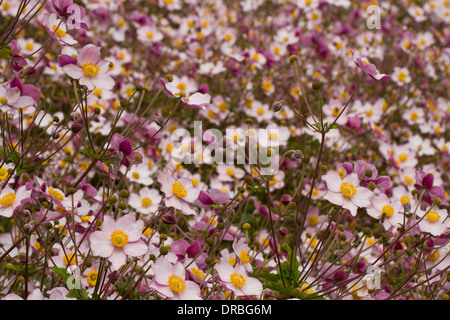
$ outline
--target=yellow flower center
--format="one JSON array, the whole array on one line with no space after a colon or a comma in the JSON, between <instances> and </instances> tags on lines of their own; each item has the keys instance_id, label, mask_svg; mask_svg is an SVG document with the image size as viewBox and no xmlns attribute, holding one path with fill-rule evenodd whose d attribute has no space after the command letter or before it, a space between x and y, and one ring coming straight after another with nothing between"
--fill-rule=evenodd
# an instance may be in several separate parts
<instances>
[{"instance_id":1,"label":"yellow flower center","mask_svg":"<svg viewBox=\"0 0 450 320\"><path fill-rule=\"evenodd\" d=\"M152 200L150 198L146 197L144 197L141 201L143 206L146 207L150 206L152 204Z\"/></svg>"},{"instance_id":2,"label":"yellow flower center","mask_svg":"<svg viewBox=\"0 0 450 320\"><path fill-rule=\"evenodd\" d=\"M385 216L389 218L390 217L393 215L394 211L393 207L390 205L386 205L382 207L382 213L386 215Z\"/></svg>"},{"instance_id":3,"label":"yellow flower center","mask_svg":"<svg viewBox=\"0 0 450 320\"><path fill-rule=\"evenodd\" d=\"M194 275L195 276L202 279L205 277L205 274L200 270L194 267L190 269L191 271Z\"/></svg>"},{"instance_id":4,"label":"yellow flower center","mask_svg":"<svg viewBox=\"0 0 450 320\"><path fill-rule=\"evenodd\" d=\"M96 88L93 90L93 93L97 96L101 96L102 92L102 89Z\"/></svg>"},{"instance_id":5,"label":"yellow flower center","mask_svg":"<svg viewBox=\"0 0 450 320\"><path fill-rule=\"evenodd\" d=\"M132 176L134 179L139 179L140 178L140 174L138 172L134 172L133 171Z\"/></svg>"},{"instance_id":6,"label":"yellow flower center","mask_svg":"<svg viewBox=\"0 0 450 320\"><path fill-rule=\"evenodd\" d=\"M230 257L228 261L230 264L230 265L234 266L236 263L236 259L234 257Z\"/></svg>"},{"instance_id":7,"label":"yellow flower center","mask_svg":"<svg viewBox=\"0 0 450 320\"><path fill-rule=\"evenodd\" d=\"M246 281L246 280L242 274L234 273L233 272L230 276L230 280L232 284L239 288L245 285Z\"/></svg>"},{"instance_id":8,"label":"yellow flower center","mask_svg":"<svg viewBox=\"0 0 450 320\"><path fill-rule=\"evenodd\" d=\"M88 222L90 220L91 216L87 215L86 216L82 216L80 217L83 222Z\"/></svg>"},{"instance_id":9,"label":"yellow flower center","mask_svg":"<svg viewBox=\"0 0 450 320\"><path fill-rule=\"evenodd\" d=\"M263 84L263 88L265 92L266 90L266 92L270 91L272 83L271 85L271 82L267 81L266 80Z\"/></svg>"},{"instance_id":10,"label":"yellow flower center","mask_svg":"<svg viewBox=\"0 0 450 320\"><path fill-rule=\"evenodd\" d=\"M152 39L153 37L153 32L147 32L146 35L147 38Z\"/></svg>"},{"instance_id":11,"label":"yellow flower center","mask_svg":"<svg viewBox=\"0 0 450 320\"><path fill-rule=\"evenodd\" d=\"M207 115L212 119L216 119L217 117L217 116L213 111L209 110L208 109Z\"/></svg>"},{"instance_id":12,"label":"yellow flower center","mask_svg":"<svg viewBox=\"0 0 450 320\"><path fill-rule=\"evenodd\" d=\"M241 262L245 264L250 262L250 258L246 250L242 250L240 254L239 253L239 257L241 261Z\"/></svg>"},{"instance_id":13,"label":"yellow flower center","mask_svg":"<svg viewBox=\"0 0 450 320\"><path fill-rule=\"evenodd\" d=\"M226 174L230 176L232 176L235 172L236 171L232 168L228 168L226 171Z\"/></svg>"},{"instance_id":14,"label":"yellow flower center","mask_svg":"<svg viewBox=\"0 0 450 320\"><path fill-rule=\"evenodd\" d=\"M9 102L8 101L5 97L1 97L0 100L0 104L5 105Z\"/></svg>"},{"instance_id":15,"label":"yellow flower center","mask_svg":"<svg viewBox=\"0 0 450 320\"><path fill-rule=\"evenodd\" d=\"M313 294L313 292L314 292L312 288L308 288L308 284L307 283L303 283L301 286L300 290L303 292L307 293L308 294Z\"/></svg>"},{"instance_id":16,"label":"yellow flower center","mask_svg":"<svg viewBox=\"0 0 450 320\"><path fill-rule=\"evenodd\" d=\"M48 193L50 195L59 201L63 201L64 197L64 195L62 194L57 190L53 188L49 188Z\"/></svg>"},{"instance_id":17,"label":"yellow flower center","mask_svg":"<svg viewBox=\"0 0 450 320\"><path fill-rule=\"evenodd\" d=\"M353 184L345 182L346 183L342 183L340 189L342 193L345 197L351 197L356 193L356 189L353 185Z\"/></svg>"},{"instance_id":18,"label":"yellow flower center","mask_svg":"<svg viewBox=\"0 0 450 320\"><path fill-rule=\"evenodd\" d=\"M193 186L196 187L198 186L199 182L197 179L193 178L191 178L192 182L193 182Z\"/></svg>"},{"instance_id":19,"label":"yellow flower center","mask_svg":"<svg viewBox=\"0 0 450 320\"><path fill-rule=\"evenodd\" d=\"M259 115L263 115L265 112L266 111L262 108L258 108L257 110L257 114Z\"/></svg>"},{"instance_id":20,"label":"yellow flower center","mask_svg":"<svg viewBox=\"0 0 450 320\"><path fill-rule=\"evenodd\" d=\"M312 226L314 226L318 224L319 222L319 218L316 216L311 216L309 219L309 224Z\"/></svg>"},{"instance_id":21,"label":"yellow flower center","mask_svg":"<svg viewBox=\"0 0 450 320\"><path fill-rule=\"evenodd\" d=\"M426 216L427 220L431 222L435 222L439 221L441 217L440 216L436 211L430 211Z\"/></svg>"},{"instance_id":22,"label":"yellow flower center","mask_svg":"<svg viewBox=\"0 0 450 320\"><path fill-rule=\"evenodd\" d=\"M411 177L407 176L405 176L404 179L406 183L411 185L412 183L413 185L414 181Z\"/></svg>"},{"instance_id":23,"label":"yellow flower center","mask_svg":"<svg viewBox=\"0 0 450 320\"><path fill-rule=\"evenodd\" d=\"M76 261L73 253L68 253L68 254L64 256L63 261L67 267L69 265L74 265Z\"/></svg>"},{"instance_id":24,"label":"yellow flower center","mask_svg":"<svg viewBox=\"0 0 450 320\"><path fill-rule=\"evenodd\" d=\"M336 107L332 110L332 114L335 118L336 117L340 114L340 109Z\"/></svg>"},{"instance_id":25,"label":"yellow flower center","mask_svg":"<svg viewBox=\"0 0 450 320\"><path fill-rule=\"evenodd\" d=\"M403 82L404 81L406 80L407 74L404 72L399 72L398 76L398 80Z\"/></svg>"},{"instance_id":26,"label":"yellow flower center","mask_svg":"<svg viewBox=\"0 0 450 320\"><path fill-rule=\"evenodd\" d=\"M184 82L180 82L177 86L178 89L181 90L185 90L186 88L186 84Z\"/></svg>"},{"instance_id":27,"label":"yellow flower center","mask_svg":"<svg viewBox=\"0 0 450 320\"><path fill-rule=\"evenodd\" d=\"M280 136L276 133L272 132L269 134L269 140L274 141L272 140L277 140L279 137Z\"/></svg>"},{"instance_id":28,"label":"yellow flower center","mask_svg":"<svg viewBox=\"0 0 450 320\"><path fill-rule=\"evenodd\" d=\"M15 193L8 193L0 199L0 205L4 206L5 207L11 205L14 201L16 197Z\"/></svg>"},{"instance_id":29,"label":"yellow flower center","mask_svg":"<svg viewBox=\"0 0 450 320\"><path fill-rule=\"evenodd\" d=\"M0 180L5 180L8 174L8 173L7 169L2 167L1 169L0 167Z\"/></svg>"},{"instance_id":30,"label":"yellow flower center","mask_svg":"<svg viewBox=\"0 0 450 320\"><path fill-rule=\"evenodd\" d=\"M401 196L400 200L402 204L409 203L410 203L410 198L408 196L404 195L402 196Z\"/></svg>"},{"instance_id":31,"label":"yellow flower center","mask_svg":"<svg viewBox=\"0 0 450 320\"><path fill-rule=\"evenodd\" d=\"M95 64L91 62L89 62L84 64L83 63L82 69L85 75L91 77L93 77L99 74L100 70L100 68Z\"/></svg>"},{"instance_id":32,"label":"yellow flower center","mask_svg":"<svg viewBox=\"0 0 450 320\"><path fill-rule=\"evenodd\" d=\"M187 192L184 186L179 182L175 182L172 186L172 190L175 195L180 198L183 198L187 196Z\"/></svg>"},{"instance_id":33,"label":"yellow flower center","mask_svg":"<svg viewBox=\"0 0 450 320\"><path fill-rule=\"evenodd\" d=\"M128 243L128 239L129 237L127 233L120 229L117 229L112 232L110 236L112 242L114 246L118 247L122 247Z\"/></svg>"},{"instance_id":34,"label":"yellow flower center","mask_svg":"<svg viewBox=\"0 0 450 320\"><path fill-rule=\"evenodd\" d=\"M402 162L404 162L408 159L408 155L404 153L401 153L398 158L400 158L398 159Z\"/></svg>"},{"instance_id":35,"label":"yellow flower center","mask_svg":"<svg viewBox=\"0 0 450 320\"><path fill-rule=\"evenodd\" d=\"M152 233L152 229L146 226L144 226L143 231L143 235L147 237L151 235Z\"/></svg>"},{"instance_id":36,"label":"yellow flower center","mask_svg":"<svg viewBox=\"0 0 450 320\"><path fill-rule=\"evenodd\" d=\"M428 259L432 261L435 261L439 259L440 257L440 253L437 251L435 251L433 252L428 255Z\"/></svg>"},{"instance_id":37,"label":"yellow flower center","mask_svg":"<svg viewBox=\"0 0 450 320\"><path fill-rule=\"evenodd\" d=\"M87 274L87 280L90 286L95 287L97 282L98 274L98 272L94 270L93 270Z\"/></svg>"},{"instance_id":38,"label":"yellow flower center","mask_svg":"<svg viewBox=\"0 0 450 320\"><path fill-rule=\"evenodd\" d=\"M269 182L270 185L274 185L277 181L276 177L275 176L271 178Z\"/></svg>"},{"instance_id":39,"label":"yellow flower center","mask_svg":"<svg viewBox=\"0 0 450 320\"><path fill-rule=\"evenodd\" d=\"M410 116L410 119L413 121L417 120L419 116L416 112L412 112Z\"/></svg>"},{"instance_id":40,"label":"yellow flower center","mask_svg":"<svg viewBox=\"0 0 450 320\"><path fill-rule=\"evenodd\" d=\"M56 25L54 25L53 24L52 29L58 37L62 38L66 37L66 32L61 29L61 28Z\"/></svg>"},{"instance_id":41,"label":"yellow flower center","mask_svg":"<svg viewBox=\"0 0 450 320\"><path fill-rule=\"evenodd\" d=\"M179 293L184 291L186 286L186 285L184 281L180 276L176 275L171 275L169 278L168 282L171 289L176 292Z\"/></svg>"}]
</instances>

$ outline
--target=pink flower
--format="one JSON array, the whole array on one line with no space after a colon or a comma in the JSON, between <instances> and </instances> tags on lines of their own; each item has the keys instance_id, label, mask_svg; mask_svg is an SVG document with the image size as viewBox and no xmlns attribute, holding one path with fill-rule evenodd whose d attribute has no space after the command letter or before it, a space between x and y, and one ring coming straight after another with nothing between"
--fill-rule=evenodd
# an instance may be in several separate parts
<instances>
[{"instance_id":1,"label":"pink flower","mask_svg":"<svg viewBox=\"0 0 450 320\"><path fill-rule=\"evenodd\" d=\"M189 204L194 202L198 198L200 191L194 187L191 179L184 177L176 179L172 176L170 171L165 172L167 173L161 172L158 177L158 181L161 185L161 189L165 194L165 205L168 207L172 207L181 211L183 214L190 215L196 214L196 211L191 208Z\"/></svg>"},{"instance_id":2,"label":"pink flower","mask_svg":"<svg viewBox=\"0 0 450 320\"><path fill-rule=\"evenodd\" d=\"M372 207L367 207L367 214L376 219L380 219L384 216L383 224L386 230L388 230L392 227L397 227L403 223L403 216L400 212L402 205L400 201L392 201L383 193L379 195L372 198Z\"/></svg>"},{"instance_id":3,"label":"pink flower","mask_svg":"<svg viewBox=\"0 0 450 320\"><path fill-rule=\"evenodd\" d=\"M220 264L216 265L215 268L220 278L222 284L226 289L231 291L237 296L258 296L262 294L263 287L260 281L255 278L248 276L244 265L238 265L234 267L227 261L223 260Z\"/></svg>"},{"instance_id":4,"label":"pink flower","mask_svg":"<svg viewBox=\"0 0 450 320\"><path fill-rule=\"evenodd\" d=\"M375 65L370 63L366 57L362 57L359 52L353 49L351 49L353 62L365 73L372 77L372 78L376 80L380 80L384 82L387 82L390 78L390 76L383 74L377 69Z\"/></svg>"},{"instance_id":5,"label":"pink flower","mask_svg":"<svg viewBox=\"0 0 450 320\"><path fill-rule=\"evenodd\" d=\"M92 44L89 44L82 48L77 59L77 63L70 63L63 66L62 68L65 73L72 78L79 80L79 83L86 86L90 90L97 88L105 90L110 90L114 88L115 83L112 77L106 73L109 71L109 61L100 59L100 48Z\"/></svg>"},{"instance_id":6,"label":"pink flower","mask_svg":"<svg viewBox=\"0 0 450 320\"><path fill-rule=\"evenodd\" d=\"M368 189L359 186L360 181L356 173L351 173L342 179L336 171L330 171L325 175L321 177L326 183L328 190L324 197L326 199L332 203L349 210L352 216L356 216L358 208L370 206L371 202L370 199L373 193Z\"/></svg>"},{"instance_id":7,"label":"pink flower","mask_svg":"<svg viewBox=\"0 0 450 320\"><path fill-rule=\"evenodd\" d=\"M414 183L414 187L420 192L418 193L424 192L423 196L423 200L427 202L430 206L435 198L440 198L442 205L448 200L445 194L445 190L441 187L435 186L434 183L434 177L432 173L426 173L420 169L416 171L416 175Z\"/></svg>"},{"instance_id":8,"label":"pink flower","mask_svg":"<svg viewBox=\"0 0 450 320\"><path fill-rule=\"evenodd\" d=\"M12 217L15 210L26 200L31 197L31 190L26 190L26 186L21 186L16 191L11 188L6 187L1 191L0 196L0 216L7 217L7 218Z\"/></svg>"},{"instance_id":9,"label":"pink flower","mask_svg":"<svg viewBox=\"0 0 450 320\"><path fill-rule=\"evenodd\" d=\"M206 109L206 107L210 105L211 97L208 93L203 94L198 92L195 93L188 97L183 97L181 100L189 107L202 109L204 112Z\"/></svg>"},{"instance_id":10,"label":"pink flower","mask_svg":"<svg viewBox=\"0 0 450 320\"><path fill-rule=\"evenodd\" d=\"M152 272L154 275L154 280L150 285L150 287L156 290L162 296L171 300L201 300L200 293L200 287L193 281L186 280L186 271L184 266L179 262L173 264L164 257L159 257L152 266Z\"/></svg>"},{"instance_id":11,"label":"pink flower","mask_svg":"<svg viewBox=\"0 0 450 320\"><path fill-rule=\"evenodd\" d=\"M35 101L29 96L22 96L18 87L7 89L0 85L0 110L7 111L12 111L16 109L21 109L33 105Z\"/></svg>"},{"instance_id":12,"label":"pink flower","mask_svg":"<svg viewBox=\"0 0 450 320\"><path fill-rule=\"evenodd\" d=\"M72 36L67 33L67 27L63 20L59 19L55 13L47 14L47 12L44 16L43 24L47 31L52 37L54 39L59 43L64 46L70 46L79 42L72 37Z\"/></svg>"},{"instance_id":13,"label":"pink flower","mask_svg":"<svg viewBox=\"0 0 450 320\"><path fill-rule=\"evenodd\" d=\"M113 270L118 270L121 266L125 264L128 256L136 257L144 255L148 251L148 247L145 241L141 240L142 231L145 223L142 220L136 221L133 214L129 214L121 217L116 221L110 216L105 216L100 231L93 232L90 236L90 241L91 249L93 254L102 257L107 258L112 264L111 266Z\"/></svg>"},{"instance_id":14,"label":"pink flower","mask_svg":"<svg viewBox=\"0 0 450 320\"><path fill-rule=\"evenodd\" d=\"M419 224L419 228L421 232L429 233L434 236L439 236L443 234L450 226L450 224L447 218L448 214L447 209L433 209L424 211L419 208L417 211L417 215L422 218Z\"/></svg>"}]
</instances>

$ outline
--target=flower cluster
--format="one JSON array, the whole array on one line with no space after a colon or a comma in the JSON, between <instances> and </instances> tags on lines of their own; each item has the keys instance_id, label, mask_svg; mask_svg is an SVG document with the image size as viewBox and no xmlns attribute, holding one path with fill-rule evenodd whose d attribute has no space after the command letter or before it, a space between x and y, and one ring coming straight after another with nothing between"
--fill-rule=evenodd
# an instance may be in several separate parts
<instances>
[{"instance_id":1,"label":"flower cluster","mask_svg":"<svg viewBox=\"0 0 450 320\"><path fill-rule=\"evenodd\" d=\"M204 1L0 0L0 165L0 299L210 300L321 299L347 300L450 299L450 228L448 191L450 184L449 88L450 54L449 1L439 0L422 1L424 5L388 0L380 4L381 28L369 29L367 10L373 1L277 0Z\"/></svg>"}]
</instances>

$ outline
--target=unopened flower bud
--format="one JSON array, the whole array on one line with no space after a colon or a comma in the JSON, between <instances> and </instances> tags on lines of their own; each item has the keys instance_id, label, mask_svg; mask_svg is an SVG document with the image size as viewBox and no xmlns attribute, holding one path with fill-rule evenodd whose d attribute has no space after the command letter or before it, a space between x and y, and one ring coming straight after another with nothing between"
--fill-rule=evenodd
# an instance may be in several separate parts
<instances>
[{"instance_id":1,"label":"unopened flower bud","mask_svg":"<svg viewBox=\"0 0 450 320\"><path fill-rule=\"evenodd\" d=\"M33 226L29 223L28 223L24 225L23 228L25 234L30 234L32 231L33 230Z\"/></svg>"},{"instance_id":2,"label":"unopened flower bud","mask_svg":"<svg viewBox=\"0 0 450 320\"><path fill-rule=\"evenodd\" d=\"M296 150L293 155L294 158L298 160L302 160L304 157L303 152L300 150Z\"/></svg>"},{"instance_id":3,"label":"unopened flower bud","mask_svg":"<svg viewBox=\"0 0 450 320\"><path fill-rule=\"evenodd\" d=\"M320 89L322 85L320 82L314 82L312 85L313 90L320 90Z\"/></svg>"},{"instance_id":4,"label":"unopened flower bud","mask_svg":"<svg viewBox=\"0 0 450 320\"><path fill-rule=\"evenodd\" d=\"M165 78L168 82L172 82L173 80L173 76L171 74L167 74L165 77Z\"/></svg>"},{"instance_id":5,"label":"unopened flower bud","mask_svg":"<svg viewBox=\"0 0 450 320\"><path fill-rule=\"evenodd\" d=\"M167 247L163 246L159 248L159 251L162 256L164 256L168 254L169 253L169 249Z\"/></svg>"},{"instance_id":6,"label":"unopened flower bud","mask_svg":"<svg viewBox=\"0 0 450 320\"><path fill-rule=\"evenodd\" d=\"M289 62L293 63L293 62L298 60L298 57L295 55L291 55L289 58Z\"/></svg>"},{"instance_id":7,"label":"unopened flower bud","mask_svg":"<svg viewBox=\"0 0 450 320\"><path fill-rule=\"evenodd\" d=\"M116 196L114 195L110 195L107 200L107 203L111 205L115 204L117 201L118 200Z\"/></svg>"},{"instance_id":8,"label":"unopened flower bud","mask_svg":"<svg viewBox=\"0 0 450 320\"><path fill-rule=\"evenodd\" d=\"M288 205L291 201L292 199L291 195L287 194L283 194L281 197L281 203L285 205Z\"/></svg>"},{"instance_id":9,"label":"unopened flower bud","mask_svg":"<svg viewBox=\"0 0 450 320\"><path fill-rule=\"evenodd\" d=\"M120 197L124 198L128 198L129 196L130 195L128 190L126 189L121 189L119 193Z\"/></svg>"},{"instance_id":10,"label":"unopened flower bud","mask_svg":"<svg viewBox=\"0 0 450 320\"><path fill-rule=\"evenodd\" d=\"M162 116L158 116L155 120L155 122L158 126L162 127L164 124L164 118Z\"/></svg>"},{"instance_id":11,"label":"unopened flower bud","mask_svg":"<svg viewBox=\"0 0 450 320\"><path fill-rule=\"evenodd\" d=\"M177 220L174 214L170 212L166 212L162 217L163 222L167 224L176 224L177 222Z\"/></svg>"},{"instance_id":12,"label":"unopened flower bud","mask_svg":"<svg viewBox=\"0 0 450 320\"><path fill-rule=\"evenodd\" d=\"M433 204L439 207L439 205L440 207L442 202L440 198L434 198L433 200Z\"/></svg>"},{"instance_id":13,"label":"unopened flower bud","mask_svg":"<svg viewBox=\"0 0 450 320\"><path fill-rule=\"evenodd\" d=\"M282 108L282 103L278 101L276 101L272 104L272 108L273 112L277 112L281 110Z\"/></svg>"},{"instance_id":14,"label":"unopened flower bud","mask_svg":"<svg viewBox=\"0 0 450 320\"><path fill-rule=\"evenodd\" d=\"M403 206L403 207L405 211L406 212L410 212L412 207L411 208L411 204L408 202L406 202Z\"/></svg>"},{"instance_id":15,"label":"unopened flower bud","mask_svg":"<svg viewBox=\"0 0 450 320\"><path fill-rule=\"evenodd\" d=\"M77 123L73 123L71 126L71 128L70 128L73 133L77 133L82 129L82 125L80 123L76 122Z\"/></svg>"},{"instance_id":16,"label":"unopened flower bud","mask_svg":"<svg viewBox=\"0 0 450 320\"><path fill-rule=\"evenodd\" d=\"M289 232L289 231L286 227L282 226L284 227L280 227L279 230L279 234L282 236L286 236Z\"/></svg>"},{"instance_id":17,"label":"unopened flower bud","mask_svg":"<svg viewBox=\"0 0 450 320\"><path fill-rule=\"evenodd\" d=\"M368 188L368 189L372 191L376 189L376 186L374 182L372 180L370 183L369 181Z\"/></svg>"}]
</instances>

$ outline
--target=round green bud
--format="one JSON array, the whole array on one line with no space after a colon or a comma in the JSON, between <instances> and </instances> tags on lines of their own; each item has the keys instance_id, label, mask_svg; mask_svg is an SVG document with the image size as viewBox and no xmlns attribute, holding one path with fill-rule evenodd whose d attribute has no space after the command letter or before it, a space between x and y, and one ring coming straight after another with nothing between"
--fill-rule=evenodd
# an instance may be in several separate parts
<instances>
[{"instance_id":1,"label":"round green bud","mask_svg":"<svg viewBox=\"0 0 450 320\"><path fill-rule=\"evenodd\" d=\"M130 195L128 190L126 189L121 189L119 193L120 197L124 198L128 198L129 196Z\"/></svg>"},{"instance_id":2,"label":"round green bud","mask_svg":"<svg viewBox=\"0 0 450 320\"><path fill-rule=\"evenodd\" d=\"M117 201L118 200L116 196L114 195L110 195L107 200L107 203L111 205L115 204Z\"/></svg>"},{"instance_id":3,"label":"round green bud","mask_svg":"<svg viewBox=\"0 0 450 320\"><path fill-rule=\"evenodd\" d=\"M167 247L163 246L159 248L159 250L160 254L164 256L168 254L169 253L169 249Z\"/></svg>"},{"instance_id":4,"label":"round green bud","mask_svg":"<svg viewBox=\"0 0 450 320\"><path fill-rule=\"evenodd\" d=\"M295 55L291 55L289 58L289 62L293 63L293 62L298 60L298 57Z\"/></svg>"}]
</instances>

